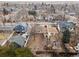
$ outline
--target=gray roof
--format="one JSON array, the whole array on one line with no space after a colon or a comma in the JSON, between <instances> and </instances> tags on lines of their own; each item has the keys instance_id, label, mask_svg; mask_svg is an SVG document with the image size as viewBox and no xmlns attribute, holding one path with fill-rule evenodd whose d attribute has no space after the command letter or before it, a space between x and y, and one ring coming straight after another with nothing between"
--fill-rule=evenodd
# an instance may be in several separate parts
<instances>
[{"instance_id":1,"label":"gray roof","mask_svg":"<svg viewBox=\"0 0 79 59\"><path fill-rule=\"evenodd\" d=\"M71 29L75 27L75 24L71 22L63 21L59 21L58 23L60 27L61 31L62 30L66 29L64 28L69 29L70 28Z\"/></svg>"},{"instance_id":2,"label":"gray roof","mask_svg":"<svg viewBox=\"0 0 79 59\"><path fill-rule=\"evenodd\" d=\"M13 36L9 41L11 42L15 42L16 43L22 47L24 46L25 42L26 39L21 36L22 35L16 35L18 36Z\"/></svg>"}]
</instances>

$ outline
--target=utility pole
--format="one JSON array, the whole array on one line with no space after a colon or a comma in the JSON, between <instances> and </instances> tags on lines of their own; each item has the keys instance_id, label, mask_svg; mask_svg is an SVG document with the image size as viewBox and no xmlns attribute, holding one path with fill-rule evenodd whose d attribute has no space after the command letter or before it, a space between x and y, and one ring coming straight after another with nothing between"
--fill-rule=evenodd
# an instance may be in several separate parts
<instances>
[{"instance_id":1,"label":"utility pole","mask_svg":"<svg viewBox=\"0 0 79 59\"><path fill-rule=\"evenodd\" d=\"M47 25L45 25L46 30L46 34L47 44L48 46L48 36Z\"/></svg>"},{"instance_id":2,"label":"utility pole","mask_svg":"<svg viewBox=\"0 0 79 59\"><path fill-rule=\"evenodd\" d=\"M63 20L65 20L65 12L67 9L67 4L65 4L64 11L64 16Z\"/></svg>"},{"instance_id":3,"label":"utility pole","mask_svg":"<svg viewBox=\"0 0 79 59\"><path fill-rule=\"evenodd\" d=\"M34 29L34 41L35 39L35 27Z\"/></svg>"}]
</instances>

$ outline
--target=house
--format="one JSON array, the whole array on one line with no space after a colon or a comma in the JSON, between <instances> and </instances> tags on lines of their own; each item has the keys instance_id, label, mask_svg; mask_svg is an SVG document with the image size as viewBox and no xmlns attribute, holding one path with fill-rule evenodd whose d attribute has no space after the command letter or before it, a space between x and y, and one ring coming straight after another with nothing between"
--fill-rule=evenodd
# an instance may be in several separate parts
<instances>
[{"instance_id":1,"label":"house","mask_svg":"<svg viewBox=\"0 0 79 59\"><path fill-rule=\"evenodd\" d=\"M77 14L73 12L68 14L71 16L75 16Z\"/></svg>"},{"instance_id":2,"label":"house","mask_svg":"<svg viewBox=\"0 0 79 59\"><path fill-rule=\"evenodd\" d=\"M19 24L15 26L14 31L17 32L26 32L27 30L27 24L25 23L21 23L23 24Z\"/></svg>"},{"instance_id":3,"label":"house","mask_svg":"<svg viewBox=\"0 0 79 59\"><path fill-rule=\"evenodd\" d=\"M75 28L75 24L73 22L61 21L60 21L56 24L58 24L58 27L59 31L63 32L65 29L69 29L69 31L73 31Z\"/></svg>"},{"instance_id":4,"label":"house","mask_svg":"<svg viewBox=\"0 0 79 59\"><path fill-rule=\"evenodd\" d=\"M72 16L70 16L68 21L66 22L72 22L77 25L76 26L78 25L78 19L76 17Z\"/></svg>"}]
</instances>

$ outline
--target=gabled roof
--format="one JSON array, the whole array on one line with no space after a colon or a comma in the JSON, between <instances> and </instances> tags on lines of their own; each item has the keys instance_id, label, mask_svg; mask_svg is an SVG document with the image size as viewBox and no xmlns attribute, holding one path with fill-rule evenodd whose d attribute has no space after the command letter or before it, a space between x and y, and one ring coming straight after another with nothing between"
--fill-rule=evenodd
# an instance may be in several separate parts
<instances>
[{"instance_id":1,"label":"gabled roof","mask_svg":"<svg viewBox=\"0 0 79 59\"><path fill-rule=\"evenodd\" d=\"M8 41L13 42L14 42L21 46L22 48L24 46L25 42L26 39L24 38L20 35L16 36L14 36Z\"/></svg>"}]
</instances>

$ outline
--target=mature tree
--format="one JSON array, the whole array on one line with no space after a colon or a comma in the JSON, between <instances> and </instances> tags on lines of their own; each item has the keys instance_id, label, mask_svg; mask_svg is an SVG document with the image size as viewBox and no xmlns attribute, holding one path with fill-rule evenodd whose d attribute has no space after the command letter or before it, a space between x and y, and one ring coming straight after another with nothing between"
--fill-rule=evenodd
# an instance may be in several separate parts
<instances>
[{"instance_id":1,"label":"mature tree","mask_svg":"<svg viewBox=\"0 0 79 59\"><path fill-rule=\"evenodd\" d=\"M67 43L69 43L70 39L70 32L67 28L63 33L62 43L63 49L64 47L65 55L63 56L68 56L68 53L69 51L65 45Z\"/></svg>"},{"instance_id":2,"label":"mature tree","mask_svg":"<svg viewBox=\"0 0 79 59\"><path fill-rule=\"evenodd\" d=\"M64 43L69 43L70 39L70 32L67 28L63 33L63 38L62 39Z\"/></svg>"},{"instance_id":3,"label":"mature tree","mask_svg":"<svg viewBox=\"0 0 79 59\"><path fill-rule=\"evenodd\" d=\"M0 47L0 57L32 57L33 55L31 51L27 48L18 48L11 46L13 47L9 46L11 47Z\"/></svg>"},{"instance_id":4,"label":"mature tree","mask_svg":"<svg viewBox=\"0 0 79 59\"><path fill-rule=\"evenodd\" d=\"M32 57L33 55L29 49L27 48L17 48L15 51L16 56L19 57Z\"/></svg>"},{"instance_id":5,"label":"mature tree","mask_svg":"<svg viewBox=\"0 0 79 59\"><path fill-rule=\"evenodd\" d=\"M34 10L37 10L37 6L35 4L34 6Z\"/></svg>"},{"instance_id":6,"label":"mature tree","mask_svg":"<svg viewBox=\"0 0 79 59\"><path fill-rule=\"evenodd\" d=\"M0 47L0 57L14 57L15 55L14 49L9 47Z\"/></svg>"},{"instance_id":7,"label":"mature tree","mask_svg":"<svg viewBox=\"0 0 79 59\"><path fill-rule=\"evenodd\" d=\"M3 9L3 14L4 16L8 14L8 12L4 7Z\"/></svg>"},{"instance_id":8,"label":"mature tree","mask_svg":"<svg viewBox=\"0 0 79 59\"><path fill-rule=\"evenodd\" d=\"M28 11L29 14L35 16L36 16L36 11Z\"/></svg>"},{"instance_id":9,"label":"mature tree","mask_svg":"<svg viewBox=\"0 0 79 59\"><path fill-rule=\"evenodd\" d=\"M51 11L53 11L53 13L56 13L55 9L52 3L51 7Z\"/></svg>"}]
</instances>

